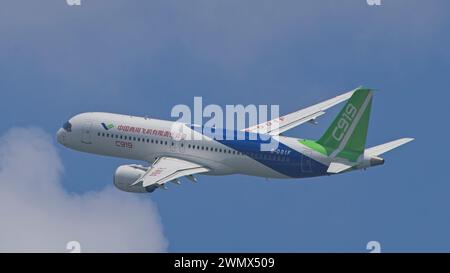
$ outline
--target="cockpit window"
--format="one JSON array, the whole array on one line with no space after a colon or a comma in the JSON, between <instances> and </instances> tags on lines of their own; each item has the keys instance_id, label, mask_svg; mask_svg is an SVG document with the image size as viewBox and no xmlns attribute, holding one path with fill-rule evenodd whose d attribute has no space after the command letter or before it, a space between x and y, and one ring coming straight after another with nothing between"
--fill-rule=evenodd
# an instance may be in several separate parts
<instances>
[{"instance_id":1,"label":"cockpit window","mask_svg":"<svg viewBox=\"0 0 450 273\"><path fill-rule=\"evenodd\" d=\"M67 122L63 124L63 129L68 132L71 132L72 130L72 126L70 122Z\"/></svg>"}]
</instances>

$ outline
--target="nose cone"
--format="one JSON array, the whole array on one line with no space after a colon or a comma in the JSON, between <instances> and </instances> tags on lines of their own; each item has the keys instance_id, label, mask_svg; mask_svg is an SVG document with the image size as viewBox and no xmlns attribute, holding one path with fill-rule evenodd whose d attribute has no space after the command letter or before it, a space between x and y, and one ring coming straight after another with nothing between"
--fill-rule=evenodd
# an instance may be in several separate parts
<instances>
[{"instance_id":1,"label":"nose cone","mask_svg":"<svg viewBox=\"0 0 450 273\"><path fill-rule=\"evenodd\" d=\"M57 131L56 138L57 138L57 142L63 145L65 145L66 139L66 132L61 128Z\"/></svg>"}]
</instances>

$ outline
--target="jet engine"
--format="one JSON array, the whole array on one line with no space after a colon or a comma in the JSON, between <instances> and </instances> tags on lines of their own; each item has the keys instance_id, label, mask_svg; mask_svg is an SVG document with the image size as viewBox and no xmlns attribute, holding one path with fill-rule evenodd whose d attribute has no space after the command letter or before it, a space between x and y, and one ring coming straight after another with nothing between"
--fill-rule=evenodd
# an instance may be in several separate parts
<instances>
[{"instance_id":1,"label":"jet engine","mask_svg":"<svg viewBox=\"0 0 450 273\"><path fill-rule=\"evenodd\" d=\"M118 167L115 172L114 177L114 185L119 189L123 191L137 193L145 193L150 192L143 187L141 183L135 185L131 185L149 169L140 165L131 164L133 165L123 165Z\"/></svg>"}]
</instances>

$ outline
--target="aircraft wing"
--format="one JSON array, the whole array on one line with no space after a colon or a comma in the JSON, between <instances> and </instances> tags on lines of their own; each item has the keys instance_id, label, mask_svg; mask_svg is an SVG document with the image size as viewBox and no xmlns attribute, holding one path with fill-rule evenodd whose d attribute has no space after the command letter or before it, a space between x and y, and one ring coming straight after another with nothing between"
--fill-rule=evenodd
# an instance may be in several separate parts
<instances>
[{"instance_id":1,"label":"aircraft wing","mask_svg":"<svg viewBox=\"0 0 450 273\"><path fill-rule=\"evenodd\" d=\"M159 157L148 169L144 174L133 183L133 185L140 183L142 183L143 187L150 187L155 188L160 187L164 187L164 184L170 181L177 181L176 179L183 176L190 176L194 174L207 172L210 170L205 167L195 163L188 161L170 157Z\"/></svg>"},{"instance_id":2,"label":"aircraft wing","mask_svg":"<svg viewBox=\"0 0 450 273\"><path fill-rule=\"evenodd\" d=\"M348 100L352 96L356 89L354 90L325 101L309 107L274 119L245 129L243 131L254 133L263 133L273 135L278 135L285 131L307 122L314 122L315 119L325 114L325 110L334 106L342 102Z\"/></svg>"}]
</instances>

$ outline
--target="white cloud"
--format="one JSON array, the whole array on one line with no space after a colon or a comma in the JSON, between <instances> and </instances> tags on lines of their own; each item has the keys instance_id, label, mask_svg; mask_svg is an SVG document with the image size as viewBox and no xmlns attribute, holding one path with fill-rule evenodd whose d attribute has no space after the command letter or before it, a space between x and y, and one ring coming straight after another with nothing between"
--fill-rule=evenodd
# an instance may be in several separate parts
<instances>
[{"instance_id":1,"label":"white cloud","mask_svg":"<svg viewBox=\"0 0 450 273\"><path fill-rule=\"evenodd\" d=\"M110 187L98 192L92 192L80 195L73 195L68 193L62 188L60 180L63 166L49 135L37 128L15 128L8 131L0 140L0 252L67 252L66 245L68 241L80 241L82 252L162 252L167 251L167 241L163 235L162 228L156 206L147 198L141 198L135 195L121 192Z\"/></svg>"}]
</instances>

